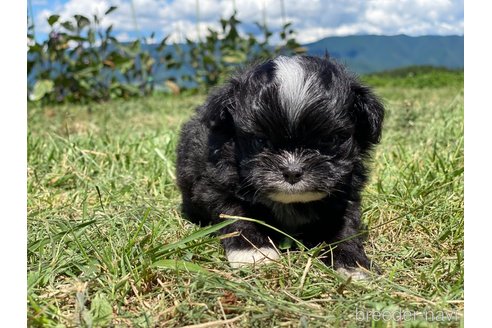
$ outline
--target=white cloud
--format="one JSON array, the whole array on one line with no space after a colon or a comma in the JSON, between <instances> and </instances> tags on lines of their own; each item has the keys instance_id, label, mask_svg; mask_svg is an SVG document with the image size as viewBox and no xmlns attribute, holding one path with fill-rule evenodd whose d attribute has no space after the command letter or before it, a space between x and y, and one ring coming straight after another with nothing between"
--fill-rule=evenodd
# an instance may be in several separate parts
<instances>
[{"instance_id":1,"label":"white cloud","mask_svg":"<svg viewBox=\"0 0 492 328\"><path fill-rule=\"evenodd\" d=\"M126 32L122 32L115 35L116 39L120 41L120 42L124 42L133 41L134 39Z\"/></svg>"},{"instance_id":2,"label":"white cloud","mask_svg":"<svg viewBox=\"0 0 492 328\"><path fill-rule=\"evenodd\" d=\"M327 36L338 36L354 34L405 34L414 35L437 34L463 34L463 0L338 0L326 1L318 0L306 1L284 0L286 20L293 22L293 26L298 33L297 38L301 43L311 42ZM143 36L148 36L152 32L156 32L157 39L170 34L170 41L182 41L185 37L197 39L197 0L133 0L134 12L129 0L69 0L63 4L58 4L53 8L42 10L37 16L36 29L44 33L50 31L46 19L50 14L57 13L66 19L76 14L91 16L95 14L102 15L111 5L118 6L117 10L103 20L102 26L114 25L116 33L135 32L135 21L132 16L135 12L137 26ZM236 0L238 19L250 23L262 21L265 14L270 29L278 30L284 22L281 11L281 0L256 0L242 1ZM219 28L219 17L227 17L232 15L234 0L199 0L198 5L200 22L198 27L201 38L206 35L208 27ZM248 32L258 33L257 28Z\"/></svg>"}]
</instances>

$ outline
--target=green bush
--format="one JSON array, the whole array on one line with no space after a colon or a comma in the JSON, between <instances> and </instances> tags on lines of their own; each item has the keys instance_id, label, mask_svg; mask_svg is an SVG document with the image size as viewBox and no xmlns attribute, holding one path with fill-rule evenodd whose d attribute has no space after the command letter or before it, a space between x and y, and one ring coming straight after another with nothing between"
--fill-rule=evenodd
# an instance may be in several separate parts
<instances>
[{"instance_id":1,"label":"green bush","mask_svg":"<svg viewBox=\"0 0 492 328\"><path fill-rule=\"evenodd\" d=\"M210 27L204 41L195 42L187 39L187 43L190 48L191 65L195 72L194 79L200 87L208 87L213 86L219 83L237 66L244 63L267 58L280 54L291 55L304 53L305 49L295 40L295 32L291 27L291 23L285 24L279 34L280 44L276 46L270 45L270 40L273 34L268 28L266 24L256 23L262 34L264 40L260 42L252 33L242 37L238 32L238 26L242 23L236 18L237 13L235 11L229 19L220 19L221 30L215 30Z\"/></svg>"},{"instance_id":2,"label":"green bush","mask_svg":"<svg viewBox=\"0 0 492 328\"><path fill-rule=\"evenodd\" d=\"M81 15L74 15L72 20L60 21L60 15L53 15L48 18L48 22L51 28L48 39L40 43L35 42L32 35L28 33L28 38L31 44L28 50L28 79L36 80L28 88L28 98L33 101L42 100L46 102L77 102L102 101L121 97L125 98L152 93L154 86L152 75L162 64L167 68L179 67L181 63L174 59L173 55L165 53L165 38L157 48L158 56L163 59L157 63L147 50L142 49L140 40L127 44L119 42L112 34L113 25L103 30L100 24L102 19L117 8L111 6L101 18L95 15L91 19Z\"/></svg>"},{"instance_id":3,"label":"green bush","mask_svg":"<svg viewBox=\"0 0 492 328\"><path fill-rule=\"evenodd\" d=\"M205 39L197 42L187 40L187 52L180 44L166 45L167 36L156 46L147 44L145 40L138 39L129 43L121 43L112 34L113 25L103 30L100 24L102 19L117 8L111 6L101 18L95 15L91 19L82 15L74 15L72 19L60 21L60 15L53 15L48 18L51 31L47 40L40 43L35 42L31 25L28 30L28 98L32 101L43 101L44 103L105 101L109 99L148 95L159 89L169 88L169 79L174 92L179 89L176 83L176 75L181 75L183 82L180 88L206 88L218 84L233 67L254 59L263 58L282 53L287 54L301 53L305 51L295 39L295 33L290 23L284 25L279 33L280 45L274 47L269 44L272 33L265 24L257 24L265 39L261 42L251 34L242 37L237 30L241 23L236 16L236 12L228 19L221 19L221 30L210 29ZM173 72L167 81L155 81L156 72ZM191 72L186 73L185 66L193 68Z\"/></svg>"}]
</instances>

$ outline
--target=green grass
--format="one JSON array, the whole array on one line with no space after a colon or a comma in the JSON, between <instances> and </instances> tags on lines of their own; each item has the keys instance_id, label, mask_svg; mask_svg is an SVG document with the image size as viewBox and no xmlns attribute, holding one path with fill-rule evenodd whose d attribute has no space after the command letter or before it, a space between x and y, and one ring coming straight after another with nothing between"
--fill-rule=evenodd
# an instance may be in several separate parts
<instances>
[{"instance_id":1,"label":"green grass","mask_svg":"<svg viewBox=\"0 0 492 328\"><path fill-rule=\"evenodd\" d=\"M438 68L430 66L411 66L402 68L370 74L363 77L364 81L371 85L379 87L399 87L423 89L424 88L449 87L459 88L463 85L464 75L463 69L456 69Z\"/></svg>"},{"instance_id":2,"label":"green grass","mask_svg":"<svg viewBox=\"0 0 492 328\"><path fill-rule=\"evenodd\" d=\"M279 263L234 271L227 265L218 237L208 234L218 227L199 229L181 218L179 211L180 200L174 173L175 149L179 127L203 100L203 95L168 97L161 96L85 106L66 105L53 107L30 106L28 112L28 322L33 327L95 327L118 326L144 327L165 326L174 327L230 319L229 327L320 327L331 326L354 327L414 327L461 326L464 306L463 275L463 85L452 84L437 87L421 88L396 85L389 81L376 89L386 104L387 112L382 143L375 151L371 179L364 193L363 218L370 230L366 246L367 253L382 270L383 274L362 282L347 281L313 257L320 249L285 253ZM398 322L383 320L392 310L409 320ZM362 314L373 310L373 320L360 321Z\"/></svg>"}]
</instances>

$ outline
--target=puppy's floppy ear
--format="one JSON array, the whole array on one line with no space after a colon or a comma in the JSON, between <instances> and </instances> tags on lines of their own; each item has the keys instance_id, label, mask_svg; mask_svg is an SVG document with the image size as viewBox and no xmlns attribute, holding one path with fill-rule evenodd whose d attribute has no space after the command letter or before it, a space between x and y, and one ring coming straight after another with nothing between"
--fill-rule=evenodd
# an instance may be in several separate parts
<instances>
[{"instance_id":1,"label":"puppy's floppy ear","mask_svg":"<svg viewBox=\"0 0 492 328\"><path fill-rule=\"evenodd\" d=\"M360 85L359 83L352 85L353 99L354 99L352 112L356 126L355 136L361 146L365 149L369 148L371 145L379 143L381 136L381 132L384 115L384 107L380 100L373 93L370 88Z\"/></svg>"},{"instance_id":2,"label":"puppy's floppy ear","mask_svg":"<svg viewBox=\"0 0 492 328\"><path fill-rule=\"evenodd\" d=\"M204 106L204 112L203 117L207 126L212 129L228 129L232 127L233 123L231 115L236 106L236 101L234 93L234 84L231 81L223 86L214 90L208 98Z\"/></svg>"}]
</instances>

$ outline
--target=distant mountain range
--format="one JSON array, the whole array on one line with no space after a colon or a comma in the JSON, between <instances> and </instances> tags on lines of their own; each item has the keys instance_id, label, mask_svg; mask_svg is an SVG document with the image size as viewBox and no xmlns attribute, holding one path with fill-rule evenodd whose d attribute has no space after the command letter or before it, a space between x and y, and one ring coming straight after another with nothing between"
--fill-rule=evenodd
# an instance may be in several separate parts
<instances>
[{"instance_id":1,"label":"distant mountain range","mask_svg":"<svg viewBox=\"0 0 492 328\"><path fill-rule=\"evenodd\" d=\"M361 74L377 72L401 67L419 65L429 65L450 68L464 68L464 36L424 36L412 37L404 35L387 36L365 35L356 35L341 37L328 37L315 42L304 45L309 55L324 55L326 50L334 58L338 59L356 72Z\"/></svg>"}]
</instances>

